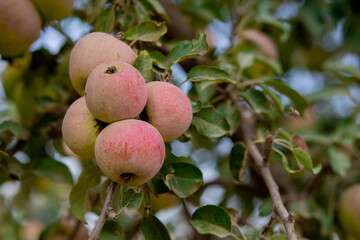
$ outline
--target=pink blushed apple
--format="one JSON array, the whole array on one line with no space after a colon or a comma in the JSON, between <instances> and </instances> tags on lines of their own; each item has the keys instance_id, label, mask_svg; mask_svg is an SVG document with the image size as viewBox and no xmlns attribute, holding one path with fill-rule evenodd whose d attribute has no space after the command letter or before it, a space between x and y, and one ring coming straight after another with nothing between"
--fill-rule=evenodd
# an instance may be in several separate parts
<instances>
[{"instance_id":1,"label":"pink blushed apple","mask_svg":"<svg viewBox=\"0 0 360 240\"><path fill-rule=\"evenodd\" d=\"M27 51L29 47L39 36L42 25L41 19L37 11L30 0L0 0L0 54L4 57L11 57L16 56L22 54Z\"/></svg>"},{"instance_id":2,"label":"pink blushed apple","mask_svg":"<svg viewBox=\"0 0 360 240\"><path fill-rule=\"evenodd\" d=\"M77 100L71 104L64 117L62 125L62 129L63 139L67 146L76 154L83 158L88 159L94 159L95 157L94 148L96 139L101 129L101 122L97 121L95 117L91 114L86 105L84 96Z\"/></svg>"},{"instance_id":3,"label":"pink blushed apple","mask_svg":"<svg viewBox=\"0 0 360 240\"><path fill-rule=\"evenodd\" d=\"M146 111L149 121L161 134L165 142L170 142L183 134L190 126L192 119L192 106L187 96L177 87L170 83L157 81L159 82L151 82L147 83L148 98L146 106Z\"/></svg>"},{"instance_id":4,"label":"pink blushed apple","mask_svg":"<svg viewBox=\"0 0 360 240\"><path fill-rule=\"evenodd\" d=\"M120 120L134 118L140 114L146 105L147 95L146 85L144 79L138 70L128 63L117 60L118 61L112 61L101 64L92 71L87 81L85 88L85 95L86 103L91 113L100 120L108 123Z\"/></svg>"},{"instance_id":5,"label":"pink blushed apple","mask_svg":"<svg viewBox=\"0 0 360 240\"><path fill-rule=\"evenodd\" d=\"M88 77L93 69L97 66L107 61L116 60L121 60L130 64L133 64L137 56L135 52L125 43L113 36L109 34L101 32L94 32L86 35L79 40L72 49L70 56L69 71L70 79L75 89L80 95L84 95L84 88Z\"/></svg>"},{"instance_id":6,"label":"pink blushed apple","mask_svg":"<svg viewBox=\"0 0 360 240\"><path fill-rule=\"evenodd\" d=\"M129 119L109 124L99 135L95 144L95 152L96 160L100 168L109 179L118 183L128 185L140 185L145 183L154 177L160 169L164 161L165 155L165 147L164 142L160 134L153 126L146 122L139 120Z\"/></svg>"}]
</instances>

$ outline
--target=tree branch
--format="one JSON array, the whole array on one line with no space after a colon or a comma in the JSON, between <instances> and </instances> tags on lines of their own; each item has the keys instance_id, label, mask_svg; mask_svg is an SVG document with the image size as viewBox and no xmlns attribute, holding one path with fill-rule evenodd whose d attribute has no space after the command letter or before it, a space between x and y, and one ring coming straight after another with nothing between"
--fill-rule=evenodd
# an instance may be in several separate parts
<instances>
[{"instance_id":1,"label":"tree branch","mask_svg":"<svg viewBox=\"0 0 360 240\"><path fill-rule=\"evenodd\" d=\"M280 195L279 188L272 175L268 164L265 160L264 157L256 145L252 144L252 136L251 127L252 123L248 117L245 116L249 114L246 112L241 116L243 116L241 128L243 133L245 142L248 147L248 151L260 173L263 178L268 189L274 205L274 211L280 218L280 219L284 225L286 232L288 240L295 240L297 239L294 228L295 222L294 218L292 214L288 212L283 203Z\"/></svg>"},{"instance_id":2,"label":"tree branch","mask_svg":"<svg viewBox=\"0 0 360 240\"><path fill-rule=\"evenodd\" d=\"M114 218L113 205L114 200L118 187L118 183L112 181L107 190L107 194L105 202L102 211L98 220L95 226L90 235L89 240L97 240L104 225L107 219L109 218L112 220L116 220L116 218Z\"/></svg>"},{"instance_id":3,"label":"tree branch","mask_svg":"<svg viewBox=\"0 0 360 240\"><path fill-rule=\"evenodd\" d=\"M272 227L275 221L277 216L275 212L273 212L270 219L268 223L261 233L259 237L258 236L257 240L266 240L267 235L270 230Z\"/></svg>"}]
</instances>

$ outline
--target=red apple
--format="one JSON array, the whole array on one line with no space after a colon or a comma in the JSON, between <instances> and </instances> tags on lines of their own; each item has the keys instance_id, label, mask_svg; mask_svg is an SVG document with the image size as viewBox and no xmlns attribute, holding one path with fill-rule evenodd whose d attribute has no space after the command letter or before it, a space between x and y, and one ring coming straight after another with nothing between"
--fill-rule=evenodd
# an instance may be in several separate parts
<instances>
[{"instance_id":1,"label":"red apple","mask_svg":"<svg viewBox=\"0 0 360 240\"><path fill-rule=\"evenodd\" d=\"M138 70L128 63L117 60L101 64L92 71L87 81L85 88L85 95L86 103L91 113L100 120L108 123L124 119L134 118L140 114L146 105L147 95L146 85L144 79Z\"/></svg>"},{"instance_id":2,"label":"red apple","mask_svg":"<svg viewBox=\"0 0 360 240\"><path fill-rule=\"evenodd\" d=\"M140 120L130 119L109 124L98 136L95 145L95 152L96 160L100 168L107 177L112 180L121 184L132 185L140 185L145 183L154 177L160 169L164 161L165 155L165 147L163 139L157 130L150 124Z\"/></svg>"},{"instance_id":3,"label":"red apple","mask_svg":"<svg viewBox=\"0 0 360 240\"><path fill-rule=\"evenodd\" d=\"M190 126L192 119L192 106L187 96L177 87L170 83L164 82L151 82L147 84L148 98L146 106L146 112L149 119L149 123L153 125L161 134L165 142L170 142L183 134Z\"/></svg>"},{"instance_id":4,"label":"red apple","mask_svg":"<svg viewBox=\"0 0 360 240\"><path fill-rule=\"evenodd\" d=\"M94 32L86 35L79 40L72 49L70 57L69 70L70 78L74 88L80 95L84 95L84 89L86 81L92 70L97 66L107 61L116 60L121 60L130 64L133 64L137 56L133 50L125 43L109 34L101 32Z\"/></svg>"}]
</instances>

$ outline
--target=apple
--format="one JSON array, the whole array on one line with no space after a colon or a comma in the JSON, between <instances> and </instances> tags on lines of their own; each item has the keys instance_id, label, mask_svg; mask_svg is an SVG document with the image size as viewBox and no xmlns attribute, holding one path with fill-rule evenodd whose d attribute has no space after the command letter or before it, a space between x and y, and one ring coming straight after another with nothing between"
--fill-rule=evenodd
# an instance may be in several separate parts
<instances>
[{"instance_id":1,"label":"apple","mask_svg":"<svg viewBox=\"0 0 360 240\"><path fill-rule=\"evenodd\" d=\"M179 198L173 194L169 193L161 193L163 194L159 194L156 196L152 194L150 195L151 203L151 208L155 213L161 210L164 210L173 206L177 205L182 202L181 201L180 198Z\"/></svg>"},{"instance_id":2,"label":"apple","mask_svg":"<svg viewBox=\"0 0 360 240\"><path fill-rule=\"evenodd\" d=\"M133 50L125 43L113 36L109 34L101 32L94 32L86 35L79 40L72 49L70 56L69 71L70 79L75 89L80 95L84 95L84 90L86 81L92 70L97 66L107 61L116 60L121 60L130 64L133 64L137 56Z\"/></svg>"},{"instance_id":3,"label":"apple","mask_svg":"<svg viewBox=\"0 0 360 240\"><path fill-rule=\"evenodd\" d=\"M97 163L104 174L111 180L121 184L130 185L140 185L145 183L154 177L160 169L164 161L165 155L165 144L159 132L151 125L144 121L133 119L129 119L116 122L110 124L101 131L96 140L95 147L95 154Z\"/></svg>"},{"instance_id":4,"label":"apple","mask_svg":"<svg viewBox=\"0 0 360 240\"><path fill-rule=\"evenodd\" d=\"M309 129L315 125L318 119L318 114L315 109L311 106L307 108L306 108L304 112L302 117L298 116L290 116L287 123L287 127L292 131L298 132L303 131Z\"/></svg>"},{"instance_id":5,"label":"apple","mask_svg":"<svg viewBox=\"0 0 360 240\"><path fill-rule=\"evenodd\" d=\"M277 47L275 43L270 36L263 32L257 29L247 29L242 32L242 37L252 42L256 45L260 52L262 52L272 58L277 59L279 58L279 52Z\"/></svg>"},{"instance_id":6,"label":"apple","mask_svg":"<svg viewBox=\"0 0 360 240\"><path fill-rule=\"evenodd\" d=\"M12 57L20 55L27 51L29 47L39 36L42 25L41 19L38 13L33 5L30 0L2 0L0 4L0 54L4 57Z\"/></svg>"},{"instance_id":7,"label":"apple","mask_svg":"<svg viewBox=\"0 0 360 240\"><path fill-rule=\"evenodd\" d=\"M147 86L148 98L146 106L146 112L149 123L153 125L161 134L165 142L169 142L181 136L190 126L192 119L192 106L187 96L177 87L170 83L156 81L158 82L150 82L146 84Z\"/></svg>"},{"instance_id":8,"label":"apple","mask_svg":"<svg viewBox=\"0 0 360 240\"><path fill-rule=\"evenodd\" d=\"M86 83L85 90L85 95L86 103L91 113L100 120L108 123L124 119L135 118L140 114L146 105L147 97L147 91L145 82L140 72L131 65L125 62L118 60L102 63L92 71Z\"/></svg>"},{"instance_id":9,"label":"apple","mask_svg":"<svg viewBox=\"0 0 360 240\"><path fill-rule=\"evenodd\" d=\"M339 202L339 216L340 222L343 228L348 235L354 237L360 237L360 184L356 184L351 186L344 191L341 196Z\"/></svg>"},{"instance_id":10,"label":"apple","mask_svg":"<svg viewBox=\"0 0 360 240\"><path fill-rule=\"evenodd\" d=\"M52 1L46 0L32 0L35 5L39 10L44 18L47 22L54 20L60 20L68 16L72 11L74 7L74 4L75 0L50 0Z\"/></svg>"},{"instance_id":11,"label":"apple","mask_svg":"<svg viewBox=\"0 0 360 240\"><path fill-rule=\"evenodd\" d=\"M62 125L62 131L63 139L67 146L76 154L83 158L88 159L94 159L95 157L94 148L96 139L104 124L100 122L91 114L86 105L85 98L81 97L71 104L64 117Z\"/></svg>"}]
</instances>

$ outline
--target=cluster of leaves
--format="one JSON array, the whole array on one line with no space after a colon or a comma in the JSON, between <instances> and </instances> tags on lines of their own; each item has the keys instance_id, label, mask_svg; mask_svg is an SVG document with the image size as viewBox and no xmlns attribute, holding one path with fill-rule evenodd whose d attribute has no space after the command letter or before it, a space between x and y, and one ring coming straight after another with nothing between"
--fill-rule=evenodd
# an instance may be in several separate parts
<instances>
[{"instance_id":1,"label":"cluster of leaves","mask_svg":"<svg viewBox=\"0 0 360 240\"><path fill-rule=\"evenodd\" d=\"M182 66L188 76L180 82L175 74L173 81L179 85L188 84L192 87L188 94L193 104L193 121L188 131L176 141L191 149L183 156L175 155L177 144L167 144L165 164L153 180L141 187L121 187L115 198L114 210L119 211L117 222L107 222L101 234L101 239L130 239L139 235L140 229L145 239L170 239L170 235L179 238L177 226L184 224L192 233L193 239L199 239L199 234L209 234L203 239L210 239L209 235L239 239L256 239L263 226L252 226L252 214L257 219L271 215L273 206L265 184L251 160L243 136L243 118L250 118L253 123L254 144L263 149L288 208L295 215L297 236L313 239L329 239L332 234L345 238L337 218L336 204L342 189L360 180L358 145L360 136L360 129L356 122L358 112L356 107L345 118L333 111L330 105L336 95L348 96L358 103L350 88L358 88L359 69L339 62L340 56L358 51L356 24L359 15L354 1L341 2L309 1L296 5L298 14L287 21L276 15L287 3L267 0L255 1L228 0L224 1L178 0L170 7L161 0L93 0L83 3L83 8L74 12L74 16L92 25L94 30L123 35L124 39L139 53L134 65L148 81L171 80L174 65ZM1 74L6 97L0 110L0 185L5 189L7 184L21 185L17 195L10 203L0 195L0 226L0 238L16 239L26 224L34 219L41 219L41 238L46 239L59 235L73 238L79 231L80 222L65 226L59 215L85 222L87 213L92 212L99 215L105 200L107 187L110 183L92 160L67 158L61 144L61 122L68 105L78 97L72 88L68 76L68 59L73 43L67 41L56 55L51 54L43 48L21 58L13 59ZM286 82L294 69L316 72L325 79L320 90L305 96L300 94ZM165 193L182 200L180 212L165 224L151 207ZM216 50L216 33L212 32L207 36L201 32L215 20L231 23L230 47L220 54ZM323 36L344 20L344 45L327 47ZM82 171L75 184L64 159L82 164ZM192 31L193 38L184 40L184 36L168 32L172 28L186 28ZM224 193L218 202L206 198L214 186L220 188ZM204 182L207 173L201 166L205 164L214 166L217 178ZM269 232L270 239L286 239L282 230L274 225ZM266 145L268 133L275 137L269 149ZM177 23L176 14L186 16L187 22ZM247 36L248 31L256 30L258 40ZM292 116L297 110L304 118ZM62 204L70 198L70 206ZM295 108L288 114L290 106Z\"/></svg>"}]
</instances>

